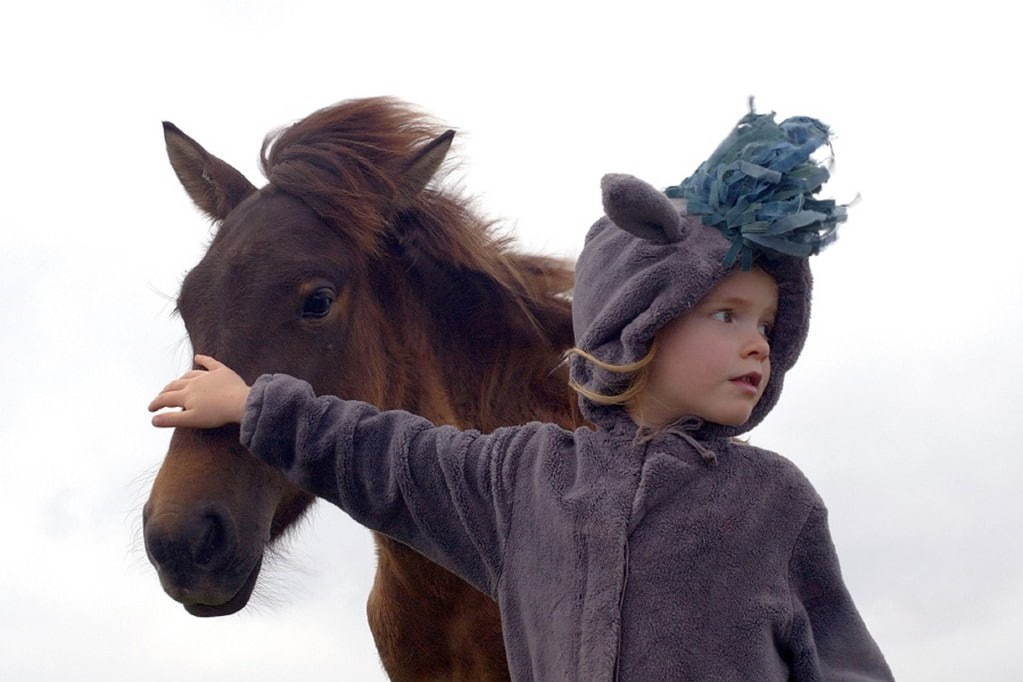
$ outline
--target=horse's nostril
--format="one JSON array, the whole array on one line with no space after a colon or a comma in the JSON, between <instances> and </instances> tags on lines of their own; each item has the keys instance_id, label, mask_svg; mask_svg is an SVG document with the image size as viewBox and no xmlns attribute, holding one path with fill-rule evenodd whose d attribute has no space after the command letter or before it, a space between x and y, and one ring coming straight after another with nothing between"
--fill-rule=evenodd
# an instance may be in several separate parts
<instances>
[{"instance_id":1,"label":"horse's nostril","mask_svg":"<svg viewBox=\"0 0 1023 682\"><path fill-rule=\"evenodd\" d=\"M209 574L219 570L231 557L237 543L233 524L223 511L211 505L199 512L187 516L169 515L150 517L144 533L147 550L152 561L164 573L185 576L194 575L196 571Z\"/></svg>"},{"instance_id":2,"label":"horse's nostril","mask_svg":"<svg viewBox=\"0 0 1023 682\"><path fill-rule=\"evenodd\" d=\"M147 526L144 535L145 545L150 558L153 563L159 567L167 567L174 559L176 552L175 544L167 533L157 530L152 526Z\"/></svg>"},{"instance_id":3,"label":"horse's nostril","mask_svg":"<svg viewBox=\"0 0 1023 682\"><path fill-rule=\"evenodd\" d=\"M207 568L220 556L222 556L227 547L227 536L223 522L218 514L208 513L201 517L201 522L197 536L198 540L192 547L193 560L198 567Z\"/></svg>"}]
</instances>

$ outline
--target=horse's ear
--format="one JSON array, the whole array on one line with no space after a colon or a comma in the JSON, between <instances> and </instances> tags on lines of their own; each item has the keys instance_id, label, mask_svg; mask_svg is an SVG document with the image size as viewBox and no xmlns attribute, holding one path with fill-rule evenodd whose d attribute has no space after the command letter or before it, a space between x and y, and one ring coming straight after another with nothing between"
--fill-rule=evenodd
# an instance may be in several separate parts
<instances>
[{"instance_id":1,"label":"horse's ear","mask_svg":"<svg viewBox=\"0 0 1023 682\"><path fill-rule=\"evenodd\" d=\"M222 220L244 199L256 189L241 173L225 162L210 154L201 146L171 123L164 121L163 125L167 151L171 165L184 188L195 204L214 220Z\"/></svg>"},{"instance_id":2,"label":"horse's ear","mask_svg":"<svg viewBox=\"0 0 1023 682\"><path fill-rule=\"evenodd\" d=\"M408 162L398 179L398 195L396 208L399 212L410 206L417 195L427 186L442 164L450 148L455 132L454 130L448 130L426 145Z\"/></svg>"},{"instance_id":3,"label":"horse's ear","mask_svg":"<svg viewBox=\"0 0 1023 682\"><path fill-rule=\"evenodd\" d=\"M658 243L671 243L684 239L684 232L680 209L664 194L645 182L631 175L619 174L606 174L601 181L603 205L606 214L618 227L646 240Z\"/></svg>"}]
</instances>

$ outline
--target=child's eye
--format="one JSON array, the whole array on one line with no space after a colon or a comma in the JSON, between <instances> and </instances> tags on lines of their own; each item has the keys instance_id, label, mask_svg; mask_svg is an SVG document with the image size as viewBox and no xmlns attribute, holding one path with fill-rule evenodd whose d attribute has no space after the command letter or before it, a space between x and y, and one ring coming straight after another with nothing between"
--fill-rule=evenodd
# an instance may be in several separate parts
<instances>
[{"instance_id":1,"label":"child's eye","mask_svg":"<svg viewBox=\"0 0 1023 682\"><path fill-rule=\"evenodd\" d=\"M723 309L713 312L711 318L727 323L735 322L735 314L733 310L729 309ZM758 329L763 336L769 340L770 340L774 324L765 322L759 325Z\"/></svg>"},{"instance_id":2,"label":"child's eye","mask_svg":"<svg viewBox=\"0 0 1023 682\"><path fill-rule=\"evenodd\" d=\"M717 311L712 314L712 319L717 319L723 322L732 322L734 319L734 315L732 310L725 309Z\"/></svg>"}]
</instances>

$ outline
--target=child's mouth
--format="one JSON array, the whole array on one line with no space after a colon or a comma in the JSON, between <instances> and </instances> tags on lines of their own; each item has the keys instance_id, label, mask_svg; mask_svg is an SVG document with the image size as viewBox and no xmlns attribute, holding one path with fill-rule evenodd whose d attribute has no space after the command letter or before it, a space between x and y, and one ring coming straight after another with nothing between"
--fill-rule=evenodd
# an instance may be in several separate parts
<instances>
[{"instance_id":1,"label":"child's mouth","mask_svg":"<svg viewBox=\"0 0 1023 682\"><path fill-rule=\"evenodd\" d=\"M757 389L752 383L745 379L734 379L730 382L738 386L743 390L751 394L757 394Z\"/></svg>"},{"instance_id":2,"label":"child's mouth","mask_svg":"<svg viewBox=\"0 0 1023 682\"><path fill-rule=\"evenodd\" d=\"M731 382L738 385L744 389L753 393L756 393L761 381L761 375L755 372L731 379Z\"/></svg>"}]
</instances>

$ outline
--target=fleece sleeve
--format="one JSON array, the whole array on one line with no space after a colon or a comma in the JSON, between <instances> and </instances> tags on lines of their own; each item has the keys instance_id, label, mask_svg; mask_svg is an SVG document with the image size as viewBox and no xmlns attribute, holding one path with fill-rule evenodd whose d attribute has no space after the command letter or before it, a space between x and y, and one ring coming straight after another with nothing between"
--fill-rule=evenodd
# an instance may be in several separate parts
<instances>
[{"instance_id":1,"label":"fleece sleeve","mask_svg":"<svg viewBox=\"0 0 1023 682\"><path fill-rule=\"evenodd\" d=\"M828 528L826 508L816 505L810 513L796 542L790 562L789 571L793 616L789 636L792 680L862 682L893 679L892 674L879 648L871 636L858 612L842 579L837 555Z\"/></svg>"},{"instance_id":2,"label":"fleece sleeve","mask_svg":"<svg viewBox=\"0 0 1023 682\"><path fill-rule=\"evenodd\" d=\"M401 410L381 411L366 403L316 395L309 384L286 375L262 375L252 387L241 426L241 443L255 455L284 472L296 485L340 507L359 523L403 542L494 598L500 572L511 496L504 487L512 477L505 454L524 450L533 432L548 425L533 423L518 427L504 427L484 436L475 430L462 431L450 426L436 426L428 420Z\"/></svg>"}]
</instances>

